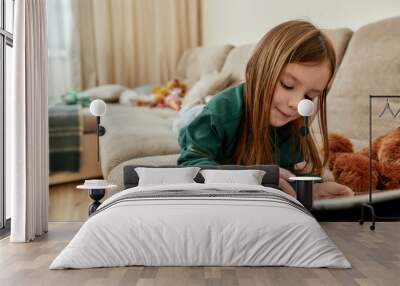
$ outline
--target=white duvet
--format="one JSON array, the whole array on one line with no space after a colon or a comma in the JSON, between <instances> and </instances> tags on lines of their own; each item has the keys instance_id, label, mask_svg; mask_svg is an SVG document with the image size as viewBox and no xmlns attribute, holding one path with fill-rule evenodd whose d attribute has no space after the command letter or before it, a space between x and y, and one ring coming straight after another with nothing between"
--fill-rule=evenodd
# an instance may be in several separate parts
<instances>
[{"instance_id":1,"label":"white duvet","mask_svg":"<svg viewBox=\"0 0 400 286\"><path fill-rule=\"evenodd\" d=\"M155 266L192 266L196 265L231 266L277 266L351 268L351 265L314 218L308 214L297 200L278 190L261 186L230 184L193 184L137 187L125 190L109 198L99 207L98 211L87 220L72 240L50 265L50 269L106 267L136 265ZM196 197L175 195L174 197L127 199L122 198L157 192L165 192L177 190L205 193L211 190L219 192L235 192L251 190L264 192L268 198L245 196L238 197L234 195L225 197L211 196Z\"/></svg>"}]
</instances>

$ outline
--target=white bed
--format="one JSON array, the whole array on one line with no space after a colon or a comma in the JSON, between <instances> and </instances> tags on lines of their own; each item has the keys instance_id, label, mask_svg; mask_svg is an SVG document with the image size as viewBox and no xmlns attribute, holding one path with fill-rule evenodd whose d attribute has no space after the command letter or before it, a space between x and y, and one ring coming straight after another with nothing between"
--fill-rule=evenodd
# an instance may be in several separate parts
<instances>
[{"instance_id":1,"label":"white bed","mask_svg":"<svg viewBox=\"0 0 400 286\"><path fill-rule=\"evenodd\" d=\"M342 253L330 239L318 223L297 200L276 189L262 186L231 184L206 184L192 183L157 186L139 186L125 190L107 199L85 223L72 240L50 265L50 269L106 267L135 265L156 266L192 266L196 265L233 266L277 266L351 268L350 264ZM154 193L164 197L153 198ZM200 196L190 196L194 191ZM166 193L176 194L167 197ZM224 197L217 194L228 194Z\"/></svg>"}]
</instances>

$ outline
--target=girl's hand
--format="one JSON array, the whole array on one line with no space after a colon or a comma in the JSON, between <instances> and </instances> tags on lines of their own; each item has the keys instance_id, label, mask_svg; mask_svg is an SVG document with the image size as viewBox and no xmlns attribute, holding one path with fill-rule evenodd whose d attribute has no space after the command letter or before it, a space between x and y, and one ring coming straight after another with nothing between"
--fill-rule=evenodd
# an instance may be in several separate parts
<instances>
[{"instance_id":1,"label":"girl's hand","mask_svg":"<svg viewBox=\"0 0 400 286\"><path fill-rule=\"evenodd\" d=\"M279 168L280 170L280 178L285 179L287 182L290 177L295 177L295 175L288 170L283 168Z\"/></svg>"},{"instance_id":2,"label":"girl's hand","mask_svg":"<svg viewBox=\"0 0 400 286\"><path fill-rule=\"evenodd\" d=\"M316 183L314 186L314 190L313 195L314 199L324 199L342 197L354 196L354 192L348 187L344 185L334 182L325 182L323 183Z\"/></svg>"},{"instance_id":3,"label":"girl's hand","mask_svg":"<svg viewBox=\"0 0 400 286\"><path fill-rule=\"evenodd\" d=\"M296 198L296 193L294 189L292 187L285 179L281 178L279 180L279 186L282 191L286 193L295 198Z\"/></svg>"},{"instance_id":4,"label":"girl's hand","mask_svg":"<svg viewBox=\"0 0 400 286\"><path fill-rule=\"evenodd\" d=\"M289 177L295 176L295 175L286 169L282 168L280 168L280 173L279 186L281 189L281 190L290 195L296 198L296 193L294 189L292 187L287 181L288 181Z\"/></svg>"}]
</instances>

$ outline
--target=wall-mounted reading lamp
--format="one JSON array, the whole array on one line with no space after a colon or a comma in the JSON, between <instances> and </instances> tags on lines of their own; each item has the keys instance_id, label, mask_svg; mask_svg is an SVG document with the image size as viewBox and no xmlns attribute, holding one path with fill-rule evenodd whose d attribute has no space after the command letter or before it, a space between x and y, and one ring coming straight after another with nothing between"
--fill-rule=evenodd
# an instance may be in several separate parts
<instances>
[{"instance_id":1,"label":"wall-mounted reading lamp","mask_svg":"<svg viewBox=\"0 0 400 286\"><path fill-rule=\"evenodd\" d=\"M312 115L314 111L314 104L311 100L305 99L304 99L300 101L297 108L300 115L304 117L304 127L303 125L300 129L300 135L305 136L308 134L309 134L308 121L308 117Z\"/></svg>"},{"instance_id":2,"label":"wall-mounted reading lamp","mask_svg":"<svg viewBox=\"0 0 400 286\"><path fill-rule=\"evenodd\" d=\"M97 123L96 127L97 141L97 161L99 161L99 156L100 158L99 151L99 136L103 136L105 134L106 130L103 126L100 125L100 117L105 115L106 111L106 104L103 100L99 99L96 99L91 102L90 107L90 113L94 116L96 117Z\"/></svg>"}]
</instances>

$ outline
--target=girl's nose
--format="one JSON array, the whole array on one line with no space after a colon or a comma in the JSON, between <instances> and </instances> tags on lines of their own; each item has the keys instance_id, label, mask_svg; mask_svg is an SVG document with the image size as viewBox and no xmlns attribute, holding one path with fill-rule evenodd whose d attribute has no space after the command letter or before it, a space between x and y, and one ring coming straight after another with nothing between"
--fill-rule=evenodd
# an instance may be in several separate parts
<instances>
[{"instance_id":1,"label":"girl's nose","mask_svg":"<svg viewBox=\"0 0 400 286\"><path fill-rule=\"evenodd\" d=\"M288 104L290 108L291 109L297 112L297 107L300 101L304 99L304 97L300 92L299 94L295 96L295 95L292 96L288 103Z\"/></svg>"}]
</instances>

